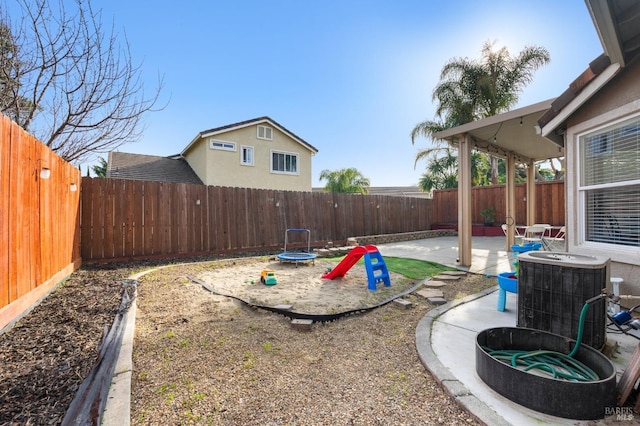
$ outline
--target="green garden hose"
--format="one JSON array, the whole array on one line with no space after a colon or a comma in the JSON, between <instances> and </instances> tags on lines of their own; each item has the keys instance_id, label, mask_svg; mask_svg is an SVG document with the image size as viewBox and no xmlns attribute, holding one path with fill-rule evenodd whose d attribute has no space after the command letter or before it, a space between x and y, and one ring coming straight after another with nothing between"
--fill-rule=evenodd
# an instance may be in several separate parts
<instances>
[{"instance_id":1,"label":"green garden hose","mask_svg":"<svg viewBox=\"0 0 640 426\"><path fill-rule=\"evenodd\" d=\"M550 376L556 379L561 379L571 381L585 382L596 381L600 379L596 373L588 367L579 361L573 358L577 352L581 344L585 320L590 304L598 300L604 296L599 295L595 297L587 300L581 311L578 328L576 343L572 350L568 355L559 352L546 350L523 351L521 350L494 350L490 348L482 347L489 355L516 368L520 368L524 371L531 371L543 375Z\"/></svg>"}]
</instances>

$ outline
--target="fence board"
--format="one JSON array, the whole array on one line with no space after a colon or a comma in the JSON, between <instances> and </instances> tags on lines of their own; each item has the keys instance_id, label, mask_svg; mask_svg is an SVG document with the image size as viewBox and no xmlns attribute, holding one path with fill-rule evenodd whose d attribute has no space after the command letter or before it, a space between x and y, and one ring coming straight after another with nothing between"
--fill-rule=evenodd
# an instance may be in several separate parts
<instances>
[{"instance_id":1,"label":"fence board","mask_svg":"<svg viewBox=\"0 0 640 426\"><path fill-rule=\"evenodd\" d=\"M86 178L82 180L83 196L91 199L83 201L83 208L91 209L82 213L82 252L85 260L100 260L134 256L168 255L207 252L221 252L283 247L286 228L309 228L313 246L324 245L327 241L342 242L349 236L368 235L380 233L406 232L430 229L433 215L433 201L426 199L407 200L396 197L266 190L149 182L129 184L117 179ZM103 222L111 223L102 235L83 228ZM93 247L108 246L114 249L101 252ZM296 240L294 244L303 244L306 240ZM92 241L84 241L89 235ZM101 193L103 187L109 189Z\"/></svg>"},{"instance_id":2,"label":"fence board","mask_svg":"<svg viewBox=\"0 0 640 426\"><path fill-rule=\"evenodd\" d=\"M67 163L36 139L6 117L0 116L0 329L27 308L79 264L80 249L79 222L79 194L71 191L71 182L79 183L80 173L76 168ZM49 177L40 174L43 168L49 169Z\"/></svg>"},{"instance_id":3,"label":"fence board","mask_svg":"<svg viewBox=\"0 0 640 426\"><path fill-rule=\"evenodd\" d=\"M564 184L562 180L552 182L541 182L536 184L536 223L548 223L555 226L565 225L565 205ZM485 207L492 206L496 209L496 223L505 223L506 219L505 198L505 185L495 185L484 187L472 187L472 223L482 223L483 219L480 213ZM433 223L457 223L457 189L452 189L434 191L434 208ZM515 189L516 197L516 203L515 220L518 225L526 225L526 185L518 184Z\"/></svg>"},{"instance_id":4,"label":"fence board","mask_svg":"<svg viewBox=\"0 0 640 426\"><path fill-rule=\"evenodd\" d=\"M10 233L9 223L10 201L8 195L10 191L10 160L11 150L10 127L10 122L8 118L0 115L0 242L8 242ZM10 250L8 244L0 244L0 307L7 305L10 301L9 296L9 268Z\"/></svg>"}]
</instances>

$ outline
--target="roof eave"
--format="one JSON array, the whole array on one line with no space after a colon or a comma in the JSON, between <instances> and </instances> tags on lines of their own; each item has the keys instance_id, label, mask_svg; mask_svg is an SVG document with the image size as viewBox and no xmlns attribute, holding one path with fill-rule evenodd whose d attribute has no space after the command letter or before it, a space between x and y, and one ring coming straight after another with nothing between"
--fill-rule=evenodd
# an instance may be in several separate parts
<instances>
[{"instance_id":1,"label":"roof eave","mask_svg":"<svg viewBox=\"0 0 640 426\"><path fill-rule=\"evenodd\" d=\"M621 67L619 63L613 63L598 75L573 99L552 119L541 128L541 136L549 138L553 138L553 132L565 122L574 112L594 95L617 74Z\"/></svg>"},{"instance_id":2,"label":"roof eave","mask_svg":"<svg viewBox=\"0 0 640 426\"><path fill-rule=\"evenodd\" d=\"M585 0L588 9L602 45L606 54L610 59L612 63L617 63L624 67L626 64L623 49L617 33L615 20L610 8L608 2L599 0Z\"/></svg>"},{"instance_id":3,"label":"roof eave","mask_svg":"<svg viewBox=\"0 0 640 426\"><path fill-rule=\"evenodd\" d=\"M200 139L214 136L218 134L225 133L247 127L257 125L263 123L268 123L275 127L283 133L310 151L313 155L317 153L318 149L311 145L276 122L268 117L261 117L257 119L244 121L245 122L236 123L236 125L225 126L200 132L196 136L181 153L182 156Z\"/></svg>"}]
</instances>

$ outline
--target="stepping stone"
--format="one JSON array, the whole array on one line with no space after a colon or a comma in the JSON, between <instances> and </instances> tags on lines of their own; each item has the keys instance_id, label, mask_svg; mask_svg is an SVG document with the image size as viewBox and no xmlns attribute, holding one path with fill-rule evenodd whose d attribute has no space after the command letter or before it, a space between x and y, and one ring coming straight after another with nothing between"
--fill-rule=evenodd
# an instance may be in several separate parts
<instances>
[{"instance_id":1,"label":"stepping stone","mask_svg":"<svg viewBox=\"0 0 640 426\"><path fill-rule=\"evenodd\" d=\"M423 289L418 291L417 290L416 294L427 299L437 297L444 297L444 295L442 291L437 289Z\"/></svg>"},{"instance_id":2,"label":"stepping stone","mask_svg":"<svg viewBox=\"0 0 640 426\"><path fill-rule=\"evenodd\" d=\"M395 305L405 309L407 309L413 306L413 303L410 301L405 299L399 298L393 301Z\"/></svg>"},{"instance_id":3,"label":"stepping stone","mask_svg":"<svg viewBox=\"0 0 640 426\"><path fill-rule=\"evenodd\" d=\"M429 303L433 304L434 305L442 305L446 303L447 302L446 299L445 299L441 297L433 297L427 299Z\"/></svg>"},{"instance_id":4,"label":"stepping stone","mask_svg":"<svg viewBox=\"0 0 640 426\"><path fill-rule=\"evenodd\" d=\"M309 319L293 319L291 322L292 327L297 330L302 331L310 331L313 323L313 320Z\"/></svg>"},{"instance_id":5,"label":"stepping stone","mask_svg":"<svg viewBox=\"0 0 640 426\"><path fill-rule=\"evenodd\" d=\"M273 306L274 309L285 310L289 311L290 310L291 310L293 306L288 304L279 304L281 305L277 305Z\"/></svg>"},{"instance_id":6,"label":"stepping stone","mask_svg":"<svg viewBox=\"0 0 640 426\"><path fill-rule=\"evenodd\" d=\"M460 276L448 275L441 275L443 274L432 277L432 278L438 280L445 280L443 281L450 280L459 280L460 278Z\"/></svg>"},{"instance_id":7,"label":"stepping stone","mask_svg":"<svg viewBox=\"0 0 640 426\"><path fill-rule=\"evenodd\" d=\"M424 283L424 286L428 288L439 288L443 287L447 285L447 283L441 281L433 280L429 280Z\"/></svg>"},{"instance_id":8,"label":"stepping stone","mask_svg":"<svg viewBox=\"0 0 640 426\"><path fill-rule=\"evenodd\" d=\"M443 271L439 274L443 275L458 276L464 276L468 273L464 271Z\"/></svg>"}]
</instances>

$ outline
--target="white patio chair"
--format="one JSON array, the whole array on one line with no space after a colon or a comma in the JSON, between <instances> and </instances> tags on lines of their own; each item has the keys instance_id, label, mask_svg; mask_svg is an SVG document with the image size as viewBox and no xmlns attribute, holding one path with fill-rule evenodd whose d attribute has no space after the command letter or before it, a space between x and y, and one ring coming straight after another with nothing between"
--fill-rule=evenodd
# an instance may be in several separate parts
<instances>
[{"instance_id":1,"label":"white patio chair","mask_svg":"<svg viewBox=\"0 0 640 426\"><path fill-rule=\"evenodd\" d=\"M551 227L549 224L533 224L535 225L528 226L525 230L523 240L525 242L542 242L543 237L547 235Z\"/></svg>"},{"instance_id":2,"label":"white patio chair","mask_svg":"<svg viewBox=\"0 0 640 426\"><path fill-rule=\"evenodd\" d=\"M543 236L542 239L543 245L547 251L565 251L565 243L566 227L562 226L554 236Z\"/></svg>"},{"instance_id":3,"label":"white patio chair","mask_svg":"<svg viewBox=\"0 0 640 426\"><path fill-rule=\"evenodd\" d=\"M514 226L515 240L516 245L517 244L521 244L519 243L522 242L524 236L521 234L517 226ZM508 225L502 223L501 227L503 232L506 237L507 235L507 229Z\"/></svg>"}]
</instances>

